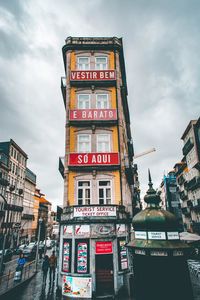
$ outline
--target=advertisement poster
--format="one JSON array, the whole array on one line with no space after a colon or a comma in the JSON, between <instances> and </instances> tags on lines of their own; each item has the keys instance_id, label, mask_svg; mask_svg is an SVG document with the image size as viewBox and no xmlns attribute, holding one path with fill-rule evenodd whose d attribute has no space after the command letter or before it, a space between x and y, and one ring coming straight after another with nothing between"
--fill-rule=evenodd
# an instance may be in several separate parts
<instances>
[{"instance_id":1,"label":"advertisement poster","mask_svg":"<svg viewBox=\"0 0 200 300\"><path fill-rule=\"evenodd\" d=\"M73 277L65 275L63 275L63 283L62 294L65 296L67 296L75 298L91 298L92 296L91 278L90 277L84 278L86 277Z\"/></svg>"},{"instance_id":2,"label":"advertisement poster","mask_svg":"<svg viewBox=\"0 0 200 300\"><path fill-rule=\"evenodd\" d=\"M125 246L126 241L124 240L119 240L119 250L120 262L121 268L119 269L124 270L128 268L127 248Z\"/></svg>"},{"instance_id":3,"label":"advertisement poster","mask_svg":"<svg viewBox=\"0 0 200 300\"><path fill-rule=\"evenodd\" d=\"M85 242L79 242L77 245L77 273L87 273L87 264L88 248L88 244Z\"/></svg>"},{"instance_id":4,"label":"advertisement poster","mask_svg":"<svg viewBox=\"0 0 200 300\"><path fill-rule=\"evenodd\" d=\"M63 271L66 272L70 272L71 270L71 256L70 258L71 254L71 242L67 240L64 240L63 243Z\"/></svg>"},{"instance_id":5,"label":"advertisement poster","mask_svg":"<svg viewBox=\"0 0 200 300\"><path fill-rule=\"evenodd\" d=\"M110 241L106 241L102 242L96 242L96 249L95 253L98 254L109 254L113 253L112 244L112 242Z\"/></svg>"},{"instance_id":6,"label":"advertisement poster","mask_svg":"<svg viewBox=\"0 0 200 300\"><path fill-rule=\"evenodd\" d=\"M72 236L73 232L73 226L71 225L64 225L63 228L63 235L66 236Z\"/></svg>"}]
</instances>

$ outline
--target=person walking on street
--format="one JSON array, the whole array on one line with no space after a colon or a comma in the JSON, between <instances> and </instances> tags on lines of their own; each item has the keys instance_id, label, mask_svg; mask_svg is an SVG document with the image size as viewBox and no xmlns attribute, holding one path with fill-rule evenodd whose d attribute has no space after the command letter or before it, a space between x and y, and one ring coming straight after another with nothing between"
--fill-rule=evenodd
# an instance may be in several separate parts
<instances>
[{"instance_id":1,"label":"person walking on street","mask_svg":"<svg viewBox=\"0 0 200 300\"><path fill-rule=\"evenodd\" d=\"M53 278L53 283L55 280L55 273L57 265L57 258L55 254L55 251L53 251L52 254L49 259L50 269L50 284L52 281L52 276Z\"/></svg>"},{"instance_id":2,"label":"person walking on street","mask_svg":"<svg viewBox=\"0 0 200 300\"><path fill-rule=\"evenodd\" d=\"M50 266L49 262L49 258L48 255L45 255L42 266L43 276L43 283L47 284L46 283L46 280L48 271Z\"/></svg>"}]
</instances>

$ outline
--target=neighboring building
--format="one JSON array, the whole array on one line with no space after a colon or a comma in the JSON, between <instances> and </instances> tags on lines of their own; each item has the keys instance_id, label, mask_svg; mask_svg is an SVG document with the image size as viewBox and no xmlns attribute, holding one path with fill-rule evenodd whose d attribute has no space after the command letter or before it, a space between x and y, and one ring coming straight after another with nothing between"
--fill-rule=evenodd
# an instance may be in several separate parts
<instances>
[{"instance_id":1,"label":"neighboring building","mask_svg":"<svg viewBox=\"0 0 200 300\"><path fill-rule=\"evenodd\" d=\"M19 237L20 232L19 231L21 224L21 219L23 208L23 200L25 181L25 176L26 164L28 157L26 153L11 139L7 142L0 142L0 149L1 153L2 153L8 157L9 166L8 177L9 185L6 190L5 197L7 202L6 207L6 211L4 219L2 226L4 233L7 233L7 237L6 246L9 247L9 246L13 247L17 244Z\"/></svg>"},{"instance_id":2,"label":"neighboring building","mask_svg":"<svg viewBox=\"0 0 200 300\"><path fill-rule=\"evenodd\" d=\"M200 142L200 117L198 120L194 120L190 121L181 139L182 139L184 144L183 149L183 153L184 157L181 163L177 163L175 166L177 176L177 180L179 187L182 204L181 203L182 208L184 227L188 231L200 234L200 150L199 146Z\"/></svg>"},{"instance_id":3,"label":"neighboring building","mask_svg":"<svg viewBox=\"0 0 200 300\"><path fill-rule=\"evenodd\" d=\"M86 297L116 295L127 288L130 273L127 250L125 245L129 240L132 215L137 202L134 196L134 186L133 145L130 128L130 122L127 98L127 89L122 39L116 38L78 38L68 37L63 48L63 54L66 77L61 79L61 86L66 113L65 158L59 160L59 169L64 179L64 198L63 213L61 217L60 248L59 278L58 282L64 296L72 297Z\"/></svg>"},{"instance_id":4,"label":"neighboring building","mask_svg":"<svg viewBox=\"0 0 200 300\"><path fill-rule=\"evenodd\" d=\"M27 240L31 241L33 235L35 238L35 232L32 228L32 224L34 220L34 197L36 186L36 176L30 169L26 168L25 177L25 187L23 203L23 209L21 227L20 232L21 230L21 240Z\"/></svg>"},{"instance_id":5,"label":"neighboring building","mask_svg":"<svg viewBox=\"0 0 200 300\"><path fill-rule=\"evenodd\" d=\"M179 225L179 230L182 231L183 229L182 213L181 210L180 198L176 181L175 171L173 170L166 175L165 174L161 184L160 193L161 203L161 207L169 211L175 215L178 221Z\"/></svg>"}]
</instances>

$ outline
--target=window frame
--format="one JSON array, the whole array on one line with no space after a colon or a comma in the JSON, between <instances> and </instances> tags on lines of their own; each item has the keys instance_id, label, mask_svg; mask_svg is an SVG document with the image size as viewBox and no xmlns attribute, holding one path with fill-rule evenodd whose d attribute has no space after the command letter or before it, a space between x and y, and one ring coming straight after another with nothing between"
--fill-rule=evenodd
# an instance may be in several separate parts
<instances>
[{"instance_id":1,"label":"window frame","mask_svg":"<svg viewBox=\"0 0 200 300\"><path fill-rule=\"evenodd\" d=\"M76 199L77 205L81 206L86 205L91 205L92 193L92 187L91 180L83 179L79 179L81 180L77 180L77 191L76 195L77 195ZM80 189L84 190L83 191L83 197L82 202L84 203L80 204L79 203L79 196L78 194ZM90 198L88 203L86 203L85 190L88 189L90 190ZM79 187L79 182L89 182L89 186L85 186Z\"/></svg>"},{"instance_id":2,"label":"window frame","mask_svg":"<svg viewBox=\"0 0 200 300\"><path fill-rule=\"evenodd\" d=\"M91 134L83 133L85 134L78 134L77 137L77 152L80 153L91 153ZM89 145L90 151L86 151L82 152L80 150L80 136L89 136Z\"/></svg>"},{"instance_id":3,"label":"window frame","mask_svg":"<svg viewBox=\"0 0 200 300\"><path fill-rule=\"evenodd\" d=\"M88 93L83 94L85 93L81 93L77 95L77 108L80 109L91 109L91 94L86 94ZM80 101L80 96L82 96L85 95L89 96L89 99L86 101L89 101L89 107L87 108L81 108L79 107Z\"/></svg>"},{"instance_id":4,"label":"window frame","mask_svg":"<svg viewBox=\"0 0 200 300\"><path fill-rule=\"evenodd\" d=\"M108 153L106 152L110 153L111 151L111 135L108 133L99 133L98 135L97 133L96 144L96 152L99 153ZM109 141L108 146L109 144L109 149L106 151L100 151L99 148L99 137L104 135L105 136L107 135L109 139Z\"/></svg>"},{"instance_id":5,"label":"window frame","mask_svg":"<svg viewBox=\"0 0 200 300\"><path fill-rule=\"evenodd\" d=\"M99 206L100 205L112 205L112 180L110 179L99 179L98 182L97 190L98 194L97 197ZM101 186L98 184L102 181L106 181L110 182L110 203L105 203L108 202L104 200L106 200L106 188L108 188L108 186ZM100 203L99 191L101 187L101 190L103 187L104 192L103 203Z\"/></svg>"},{"instance_id":6,"label":"window frame","mask_svg":"<svg viewBox=\"0 0 200 300\"><path fill-rule=\"evenodd\" d=\"M109 97L108 93L96 93L96 109L109 109L110 108ZM107 103L107 107L105 108L98 108L98 104L97 106L98 102L98 96L106 96L107 100L106 98Z\"/></svg>"},{"instance_id":7,"label":"window frame","mask_svg":"<svg viewBox=\"0 0 200 300\"><path fill-rule=\"evenodd\" d=\"M88 56L77 56L77 70L90 70L90 57ZM88 63L86 64L80 64L80 62L79 62L81 58L87 58L88 59ZM83 67L85 68L80 68L80 65L84 65L84 66L88 65L88 68Z\"/></svg>"},{"instance_id":8,"label":"window frame","mask_svg":"<svg viewBox=\"0 0 200 300\"><path fill-rule=\"evenodd\" d=\"M102 55L97 55L99 56L95 56L95 70L108 70L108 56ZM100 68L97 68L97 59L99 58L105 58L106 60L106 67L105 68L101 68L101 64L102 65L103 65L101 62L100 67Z\"/></svg>"}]
</instances>

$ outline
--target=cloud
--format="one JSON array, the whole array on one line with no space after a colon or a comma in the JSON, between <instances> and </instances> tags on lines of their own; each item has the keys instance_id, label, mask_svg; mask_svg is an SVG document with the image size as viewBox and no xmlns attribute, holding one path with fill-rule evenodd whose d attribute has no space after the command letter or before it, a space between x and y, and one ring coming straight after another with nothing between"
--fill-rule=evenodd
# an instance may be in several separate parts
<instances>
[{"instance_id":1,"label":"cloud","mask_svg":"<svg viewBox=\"0 0 200 300\"><path fill-rule=\"evenodd\" d=\"M51 0L45 1L31 0L27 1L0 1L0 66L1 70L0 87L1 92L0 97L1 106L0 113L0 141L7 140L13 138L29 156L28 165L37 175L38 185L51 202L61 204L63 195L63 182L58 170L58 156L64 154L64 144L65 112L60 87L60 77L64 75L64 67L62 59L62 47L67 36L114 36L123 37L128 87L129 93L128 97L134 145L136 154L144 151L152 147L156 147L156 152L137 159L142 190L145 192L147 188L147 169L151 168L155 189L160 183L164 172L171 170L175 163L182 158L181 148L182 144L180 138L190 120L199 117L200 105L199 97L200 67L199 55L200 51L199 25L200 21L200 1L187 1L183 0L169 1L156 0L148 1L141 0L109 1L102 0L90 1L75 0L74 2L61 0L57 2Z\"/></svg>"}]
</instances>

